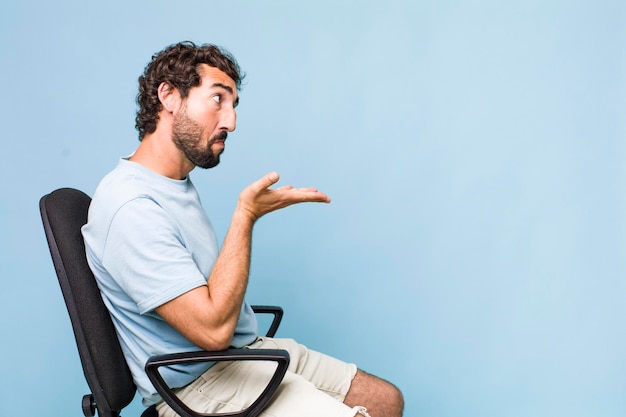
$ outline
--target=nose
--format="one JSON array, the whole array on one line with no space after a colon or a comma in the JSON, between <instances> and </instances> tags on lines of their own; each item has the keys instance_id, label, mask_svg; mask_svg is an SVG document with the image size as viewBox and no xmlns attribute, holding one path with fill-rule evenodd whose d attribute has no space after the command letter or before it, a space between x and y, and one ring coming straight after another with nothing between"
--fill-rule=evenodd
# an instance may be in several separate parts
<instances>
[{"instance_id":1,"label":"nose","mask_svg":"<svg viewBox=\"0 0 626 417\"><path fill-rule=\"evenodd\" d=\"M222 124L221 128L229 132L233 132L236 128L236 111L234 107L230 107L232 108L225 109L222 115L221 124Z\"/></svg>"}]
</instances>

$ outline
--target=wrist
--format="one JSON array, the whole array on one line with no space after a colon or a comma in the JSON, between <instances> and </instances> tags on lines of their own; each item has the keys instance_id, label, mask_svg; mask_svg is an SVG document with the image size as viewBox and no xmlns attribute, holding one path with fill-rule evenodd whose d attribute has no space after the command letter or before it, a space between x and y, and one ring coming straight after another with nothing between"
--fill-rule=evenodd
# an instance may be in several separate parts
<instances>
[{"instance_id":1,"label":"wrist","mask_svg":"<svg viewBox=\"0 0 626 417\"><path fill-rule=\"evenodd\" d=\"M239 201L233 215L233 221L237 220L247 222L253 225L260 216L259 216Z\"/></svg>"}]
</instances>

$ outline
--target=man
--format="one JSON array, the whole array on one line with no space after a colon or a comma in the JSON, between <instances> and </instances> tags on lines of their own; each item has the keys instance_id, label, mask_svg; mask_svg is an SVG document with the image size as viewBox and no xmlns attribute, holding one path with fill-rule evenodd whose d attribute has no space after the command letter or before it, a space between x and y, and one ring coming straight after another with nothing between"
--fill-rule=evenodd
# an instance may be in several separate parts
<instances>
[{"instance_id":1,"label":"man","mask_svg":"<svg viewBox=\"0 0 626 417\"><path fill-rule=\"evenodd\" d=\"M252 231L255 221L267 213L298 203L309 202L330 203L329 197L315 188L271 187L279 181L278 173L272 172L242 190L221 250L188 174L196 167L211 168L218 164L229 132L235 131L238 95L242 77L236 60L225 51L213 45L196 46L189 41L170 46L154 56L139 79L138 110L136 122L141 142L133 156L121 159L117 167L103 179L94 196L83 232L88 259L117 330L124 353L145 405L156 404L160 416L175 415L154 390L142 367L151 355L202 349L215 350L246 346L289 350L291 359L290 366L278 393L264 412L263 416L351 416L370 413L372 417L398 416L402 414L403 400L398 388L349 364L308 349L289 339L258 338L255 316L244 298L248 282ZM237 411L251 403L259 393L255 376L263 373L263 365L255 362L186 365L162 369L166 381L191 408L205 412Z\"/></svg>"}]
</instances>

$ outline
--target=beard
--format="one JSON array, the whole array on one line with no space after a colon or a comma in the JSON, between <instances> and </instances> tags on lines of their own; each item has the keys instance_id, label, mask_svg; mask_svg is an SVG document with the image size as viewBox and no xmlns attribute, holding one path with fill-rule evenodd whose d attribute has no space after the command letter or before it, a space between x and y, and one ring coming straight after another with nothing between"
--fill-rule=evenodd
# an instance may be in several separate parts
<instances>
[{"instance_id":1,"label":"beard","mask_svg":"<svg viewBox=\"0 0 626 417\"><path fill-rule=\"evenodd\" d=\"M184 154L186 158L196 166L206 169L214 167L219 164L221 150L218 154L212 151L211 147L217 140L224 141L227 136L227 132L223 131L213 136L207 141L203 141L204 133L203 127L198 123L188 117L185 110L175 117L173 124L173 135L172 140L176 147Z\"/></svg>"}]
</instances>

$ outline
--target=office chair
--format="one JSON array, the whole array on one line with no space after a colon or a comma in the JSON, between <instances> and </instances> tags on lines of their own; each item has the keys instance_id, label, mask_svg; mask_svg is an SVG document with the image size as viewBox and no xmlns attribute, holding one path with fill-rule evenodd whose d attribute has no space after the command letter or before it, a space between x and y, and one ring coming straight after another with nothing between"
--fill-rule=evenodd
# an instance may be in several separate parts
<instances>
[{"instance_id":1,"label":"office chair","mask_svg":"<svg viewBox=\"0 0 626 417\"><path fill-rule=\"evenodd\" d=\"M91 198L80 190L63 188L41 197L40 208L44 229L56 272L72 325L84 374L91 391L82 398L83 413L87 417L95 416L97 410L99 417L119 417L121 410L132 401L136 392L136 387L125 359L109 313L102 299L95 279L87 263L81 228L86 222ZM283 378L289 363L289 355L285 350L255 349L231 349L213 352L203 351L170 354L151 357L146 364L145 369L150 380L159 394L176 413L183 417L256 417L271 399ZM230 361L235 360L255 360L274 361L277 365L276 371L261 395L247 408L239 412L209 414L193 411L182 402L166 384L158 371L158 367L176 364L209 361ZM273 320L267 333L270 337L274 335L282 318L283 313L281 307L265 306L252 306L255 312L273 314ZM156 406L151 406L142 413L142 417L157 417Z\"/></svg>"}]
</instances>

